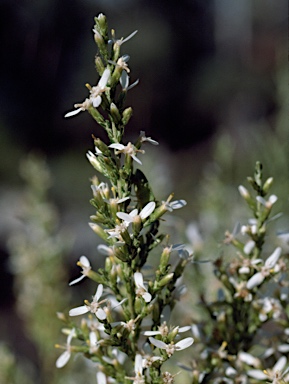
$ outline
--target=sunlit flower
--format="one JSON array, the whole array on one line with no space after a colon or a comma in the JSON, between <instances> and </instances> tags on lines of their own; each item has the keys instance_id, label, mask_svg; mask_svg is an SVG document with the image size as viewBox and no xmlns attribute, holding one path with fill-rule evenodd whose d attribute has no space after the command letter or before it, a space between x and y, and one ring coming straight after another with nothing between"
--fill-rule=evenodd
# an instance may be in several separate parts
<instances>
[{"instance_id":1,"label":"sunlit flower","mask_svg":"<svg viewBox=\"0 0 289 384\"><path fill-rule=\"evenodd\" d=\"M169 357L173 355L175 351L179 351L185 349L189 347L193 344L194 340L192 337L189 337L184 339L180 341L175 344L172 342L168 344L167 344L160 340L158 340L152 337L149 337L149 341L156 347L160 349L164 349Z\"/></svg>"},{"instance_id":2,"label":"sunlit flower","mask_svg":"<svg viewBox=\"0 0 289 384\"><path fill-rule=\"evenodd\" d=\"M281 384L283 381L284 377L288 372L289 368L288 368L284 371L283 371L287 363L287 357L283 356L279 358L279 359L273 367L272 369L268 369L264 371L256 369L248 370L247 372L248 376L258 380L266 380L270 379L272 383L273 384Z\"/></svg>"},{"instance_id":3,"label":"sunlit flower","mask_svg":"<svg viewBox=\"0 0 289 384\"><path fill-rule=\"evenodd\" d=\"M107 88L106 87L107 84L110 78L110 71L107 67L103 73L97 85L92 87L88 86L90 89L90 98L84 99L86 100L82 103L75 104L74 106L76 109L72 111L67 113L64 117L70 117L75 115L82 111L86 110L93 105L96 108L100 105L102 100L101 95L101 93L105 92Z\"/></svg>"},{"instance_id":4,"label":"sunlit flower","mask_svg":"<svg viewBox=\"0 0 289 384\"><path fill-rule=\"evenodd\" d=\"M66 365L69 360L71 356L71 344L72 338L76 336L76 335L74 327L70 332L67 338L66 349L58 358L56 362L56 366L57 368L61 368Z\"/></svg>"},{"instance_id":5,"label":"sunlit flower","mask_svg":"<svg viewBox=\"0 0 289 384\"><path fill-rule=\"evenodd\" d=\"M128 214L124 212L117 212L117 216L121 219L128 225L133 222L136 217L139 216L143 222L147 217L149 217L154 210L156 205L156 203L154 202L150 202L140 211L139 215L137 209L135 209Z\"/></svg>"},{"instance_id":6,"label":"sunlit flower","mask_svg":"<svg viewBox=\"0 0 289 384\"><path fill-rule=\"evenodd\" d=\"M136 156L136 154L137 152L144 153L144 151L136 148L130 141L126 146L122 145L124 144L116 143L109 145L110 148L117 149L116 154L123 153L132 157L137 163L142 164L142 163Z\"/></svg>"},{"instance_id":7,"label":"sunlit flower","mask_svg":"<svg viewBox=\"0 0 289 384\"><path fill-rule=\"evenodd\" d=\"M78 262L77 261L77 265L81 267L82 269L81 273L83 275L69 283L70 286L75 284L82 280L87 276L88 276L89 271L91 270L91 266L89 261L86 256L81 256Z\"/></svg>"},{"instance_id":8,"label":"sunlit flower","mask_svg":"<svg viewBox=\"0 0 289 384\"><path fill-rule=\"evenodd\" d=\"M279 247L275 249L275 250L267 259L263 267L261 267L261 271L260 271L255 274L249 279L247 283L247 287L248 289L252 289L257 286L258 286L264 281L266 277L270 275L271 272L278 272L277 265L276 265L280 256L281 256L282 249Z\"/></svg>"},{"instance_id":9,"label":"sunlit flower","mask_svg":"<svg viewBox=\"0 0 289 384\"><path fill-rule=\"evenodd\" d=\"M148 292L146 287L144 286L143 279L143 275L139 272L135 272L134 275L134 279L136 287L136 294L137 296L141 296L145 301L146 302L150 302L152 297L150 293Z\"/></svg>"},{"instance_id":10,"label":"sunlit flower","mask_svg":"<svg viewBox=\"0 0 289 384\"><path fill-rule=\"evenodd\" d=\"M90 312L96 315L96 316L99 320L103 320L106 318L106 314L104 310L99 306L107 300L102 300L100 303L99 300L101 298L103 291L103 285L99 283L96 293L93 297L93 300L90 304L86 299L85 301L85 305L83 306L77 307L70 310L69 313L70 316L76 316L84 314Z\"/></svg>"},{"instance_id":11,"label":"sunlit flower","mask_svg":"<svg viewBox=\"0 0 289 384\"><path fill-rule=\"evenodd\" d=\"M106 68L103 73L97 85L92 87L90 91L91 97L90 95L91 102L92 100L92 105L96 108L101 104L102 100L101 94L107 90L107 88L106 86L110 78L110 70L107 68Z\"/></svg>"}]
</instances>

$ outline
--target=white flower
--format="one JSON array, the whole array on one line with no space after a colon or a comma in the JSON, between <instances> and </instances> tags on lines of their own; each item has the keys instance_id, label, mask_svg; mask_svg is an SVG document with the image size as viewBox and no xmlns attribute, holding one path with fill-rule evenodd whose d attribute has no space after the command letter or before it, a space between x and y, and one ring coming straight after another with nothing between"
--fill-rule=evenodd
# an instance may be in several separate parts
<instances>
[{"instance_id":1,"label":"white flower","mask_svg":"<svg viewBox=\"0 0 289 384\"><path fill-rule=\"evenodd\" d=\"M156 203L154 202L150 202L140 211L139 215L137 209L135 209L128 214L124 212L117 212L117 216L121 219L128 225L133 222L135 217L139 216L143 222L147 217L149 217L154 210L156 205Z\"/></svg>"},{"instance_id":2,"label":"white flower","mask_svg":"<svg viewBox=\"0 0 289 384\"><path fill-rule=\"evenodd\" d=\"M129 223L125 222L120 223L122 224L116 225L116 227L111 229L106 229L105 231L110 234L109 235L108 238L115 238L121 241L123 241L122 234L127 230Z\"/></svg>"},{"instance_id":3,"label":"white flower","mask_svg":"<svg viewBox=\"0 0 289 384\"><path fill-rule=\"evenodd\" d=\"M70 286L75 284L82 280L87 276L88 276L89 271L91 270L91 266L89 261L85 256L81 256L78 262L77 261L77 265L81 267L82 269L81 274L83 275L69 283Z\"/></svg>"},{"instance_id":4,"label":"white flower","mask_svg":"<svg viewBox=\"0 0 289 384\"><path fill-rule=\"evenodd\" d=\"M69 315L72 316L76 316L84 314L88 312L90 312L96 315L96 316L99 320L103 320L107 317L105 312L99 305L106 301L104 300L100 302L99 301L100 297L102 296L103 290L103 285L99 283L96 293L93 298L93 300L90 304L86 299L85 302L86 305L74 308L69 311Z\"/></svg>"},{"instance_id":5,"label":"white flower","mask_svg":"<svg viewBox=\"0 0 289 384\"><path fill-rule=\"evenodd\" d=\"M177 334L185 332L191 329L191 326L178 327L170 327L171 329L168 327L166 322L164 322L158 327L158 331L146 331L145 330L144 335L149 336L161 335L162 337L166 337L171 331L176 329L177 328Z\"/></svg>"},{"instance_id":6,"label":"white flower","mask_svg":"<svg viewBox=\"0 0 289 384\"><path fill-rule=\"evenodd\" d=\"M75 330L73 327L70 332L67 338L66 349L59 357L56 362L56 366L57 368L61 368L66 365L69 360L71 356L71 344L72 338L76 336Z\"/></svg>"},{"instance_id":7,"label":"white flower","mask_svg":"<svg viewBox=\"0 0 289 384\"><path fill-rule=\"evenodd\" d=\"M103 73L97 85L91 88L90 92L91 94L90 98L92 102L92 105L96 108L100 105L102 101L101 94L107 90L106 86L110 78L110 70L107 68L106 68Z\"/></svg>"},{"instance_id":8,"label":"white flower","mask_svg":"<svg viewBox=\"0 0 289 384\"><path fill-rule=\"evenodd\" d=\"M134 279L136 287L136 294L137 296L141 296L145 301L146 302L150 302L152 297L150 293L148 292L146 287L144 286L143 279L143 275L139 272L135 272L134 275Z\"/></svg>"},{"instance_id":9,"label":"white flower","mask_svg":"<svg viewBox=\"0 0 289 384\"><path fill-rule=\"evenodd\" d=\"M180 200L170 201L173 195L170 195L167 201L163 201L162 203L166 210L171 212L176 209L179 209L183 207L187 204L185 200Z\"/></svg>"},{"instance_id":10,"label":"white flower","mask_svg":"<svg viewBox=\"0 0 289 384\"><path fill-rule=\"evenodd\" d=\"M150 138L152 137L147 137L146 138L145 133L146 132L142 131L140 133L141 138L141 142L148 142L152 144L153 145L158 145L160 144L156 141L152 139Z\"/></svg>"},{"instance_id":11,"label":"white flower","mask_svg":"<svg viewBox=\"0 0 289 384\"><path fill-rule=\"evenodd\" d=\"M90 87L90 98L84 99L86 100L82 103L75 104L74 106L76 109L72 111L67 113L64 117L70 117L75 115L82 111L84 111L88 109L92 105L96 108L100 105L102 100L101 95L101 93L105 92L107 90L106 86L110 78L110 71L107 67L103 73L97 85L92 87L88 86Z\"/></svg>"},{"instance_id":12,"label":"white flower","mask_svg":"<svg viewBox=\"0 0 289 384\"><path fill-rule=\"evenodd\" d=\"M64 117L70 117L75 115L79 113L88 109L92 104L92 100L87 98L86 98L83 103L80 103L74 104L74 106L76 109L70 112L66 113Z\"/></svg>"},{"instance_id":13,"label":"white flower","mask_svg":"<svg viewBox=\"0 0 289 384\"><path fill-rule=\"evenodd\" d=\"M130 141L126 146L122 145L124 144L116 143L109 145L110 148L117 149L116 154L121 153L123 153L132 157L133 159L134 160L141 165L142 163L136 156L136 154L137 152L144 153L144 151L136 148Z\"/></svg>"},{"instance_id":14,"label":"white flower","mask_svg":"<svg viewBox=\"0 0 289 384\"><path fill-rule=\"evenodd\" d=\"M259 203L263 204L266 208L271 208L272 206L278 199L276 195L271 195L267 201L262 197L261 196L257 196L256 199Z\"/></svg>"},{"instance_id":15,"label":"white flower","mask_svg":"<svg viewBox=\"0 0 289 384\"><path fill-rule=\"evenodd\" d=\"M149 337L150 342L155 346L160 349L164 349L169 357L172 356L175 351L177 351L185 349L189 347L193 344L194 340L192 337L189 337L184 339L180 341L175 344L172 342L169 344L167 344L160 340L158 340L152 337Z\"/></svg>"},{"instance_id":16,"label":"white flower","mask_svg":"<svg viewBox=\"0 0 289 384\"><path fill-rule=\"evenodd\" d=\"M273 253L267 258L263 267L261 267L261 271L260 271L255 274L249 279L247 283L247 287L248 289L252 289L257 286L258 286L263 282L266 277L270 275L271 272L276 272L277 268L276 263L277 263L282 251L281 247L277 247Z\"/></svg>"},{"instance_id":17,"label":"white flower","mask_svg":"<svg viewBox=\"0 0 289 384\"><path fill-rule=\"evenodd\" d=\"M248 370L247 373L250 377L260 380L266 380L270 379L273 384L281 384L282 379L288 371L288 368L282 373L287 363L287 359L285 356L281 356L272 369L270 369L263 371L256 369Z\"/></svg>"}]
</instances>

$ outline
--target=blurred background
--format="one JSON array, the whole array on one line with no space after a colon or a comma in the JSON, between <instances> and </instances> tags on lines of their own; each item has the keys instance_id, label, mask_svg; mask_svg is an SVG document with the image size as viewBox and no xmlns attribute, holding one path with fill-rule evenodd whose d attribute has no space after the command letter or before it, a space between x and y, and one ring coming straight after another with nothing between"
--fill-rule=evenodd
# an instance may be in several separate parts
<instances>
[{"instance_id":1,"label":"blurred background","mask_svg":"<svg viewBox=\"0 0 289 384\"><path fill-rule=\"evenodd\" d=\"M95 45L92 32L94 16L102 12L108 17L109 27L115 29L118 38L127 36L136 29L139 33L122 47L122 53L130 55L131 81L140 80L139 85L129 92L127 102L135 111L127 131L127 140L133 140L141 130L161 144L157 147L147 148L147 156L143 158L143 170L152 184L159 200L164 199L174 190L176 198L185 198L189 204L172 219L167 218L167 229L177 233L181 240L189 243L200 257L216 257L225 229L232 229L236 221L246 217L236 189L253 171L256 160L263 162L265 175L276 178L274 191L283 203L277 208L285 213L277 225L280 230L288 230L288 177L289 173L288 144L288 5L286 0L244 0L240 1L220 0L165 0L44 0L32 1L2 0L0 4L1 29L0 94L1 105L0 126L0 208L0 265L1 269L0 320L1 360L7 374L0 383L78 383L77 367L54 373L54 363L59 353L53 346L59 341L60 322L51 320L57 310L68 310L77 295L83 300L78 287L68 289L67 282L79 273L74 264L82 253L93 259L95 268L102 264L96 253L97 240L86 224L94 210L89 204L92 169L85 157L86 150L93 148L91 134L104 138L103 134L88 114L82 113L71 119L64 119L64 114L73 109L74 102L80 102L88 95L84 83L94 84L98 81L94 67ZM89 282L83 282L84 289L88 290Z\"/></svg>"}]
</instances>

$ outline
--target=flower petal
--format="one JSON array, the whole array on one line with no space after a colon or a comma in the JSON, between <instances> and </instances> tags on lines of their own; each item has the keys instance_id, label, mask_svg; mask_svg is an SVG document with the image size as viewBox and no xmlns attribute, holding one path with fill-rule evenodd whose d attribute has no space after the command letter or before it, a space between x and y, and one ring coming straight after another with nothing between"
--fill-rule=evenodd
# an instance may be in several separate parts
<instances>
[{"instance_id":1,"label":"flower petal","mask_svg":"<svg viewBox=\"0 0 289 384\"><path fill-rule=\"evenodd\" d=\"M76 316L84 314L88 312L89 312L89 310L87 306L85 305L83 306L77 307L70 310L69 312L69 316Z\"/></svg>"},{"instance_id":2,"label":"flower petal","mask_svg":"<svg viewBox=\"0 0 289 384\"><path fill-rule=\"evenodd\" d=\"M61 368L65 366L69 360L71 355L71 352L69 351L64 351L59 357L56 362L56 366L57 368Z\"/></svg>"},{"instance_id":3,"label":"flower petal","mask_svg":"<svg viewBox=\"0 0 289 384\"><path fill-rule=\"evenodd\" d=\"M177 350L182 350L189 347L194 343L194 339L191 337L187 337L189 338L186 338L180 341L175 345Z\"/></svg>"},{"instance_id":4,"label":"flower petal","mask_svg":"<svg viewBox=\"0 0 289 384\"><path fill-rule=\"evenodd\" d=\"M141 211L139 215L143 219L147 218L154 210L155 208L156 204L153 200L153 202L149 202Z\"/></svg>"},{"instance_id":5,"label":"flower petal","mask_svg":"<svg viewBox=\"0 0 289 384\"><path fill-rule=\"evenodd\" d=\"M273 268L277 262L279 258L281 255L282 250L281 247L277 247L273 253L269 256L265 262L265 266L269 268Z\"/></svg>"},{"instance_id":6,"label":"flower petal","mask_svg":"<svg viewBox=\"0 0 289 384\"><path fill-rule=\"evenodd\" d=\"M103 89L106 87L108 80L109 82L110 74L110 70L107 68L106 68L103 73L98 83L98 86L102 89Z\"/></svg>"},{"instance_id":7,"label":"flower petal","mask_svg":"<svg viewBox=\"0 0 289 384\"><path fill-rule=\"evenodd\" d=\"M150 343L157 347L158 348L162 349L166 349L167 348L167 344L160 340L158 340L152 337L149 337L149 339Z\"/></svg>"},{"instance_id":8,"label":"flower petal","mask_svg":"<svg viewBox=\"0 0 289 384\"><path fill-rule=\"evenodd\" d=\"M265 277L261 272L257 272L259 273L254 274L248 281L246 285L246 286L249 290L254 288L254 287L258 286L264 281Z\"/></svg>"}]
</instances>

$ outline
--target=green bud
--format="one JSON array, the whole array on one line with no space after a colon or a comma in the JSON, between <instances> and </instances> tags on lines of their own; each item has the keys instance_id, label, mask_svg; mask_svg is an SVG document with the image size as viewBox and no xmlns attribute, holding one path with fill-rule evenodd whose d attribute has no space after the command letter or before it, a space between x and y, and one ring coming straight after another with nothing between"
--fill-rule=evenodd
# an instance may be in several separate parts
<instances>
[{"instance_id":1,"label":"green bud","mask_svg":"<svg viewBox=\"0 0 289 384\"><path fill-rule=\"evenodd\" d=\"M95 58L95 63L96 69L99 75L102 76L103 73L105 69L105 67L102 60L100 56L97 55Z\"/></svg>"},{"instance_id":2,"label":"green bud","mask_svg":"<svg viewBox=\"0 0 289 384\"><path fill-rule=\"evenodd\" d=\"M92 280L98 283L99 284L103 284L105 283L105 279L99 274L96 272L92 270L91 270L87 272L86 276Z\"/></svg>"},{"instance_id":3,"label":"green bud","mask_svg":"<svg viewBox=\"0 0 289 384\"><path fill-rule=\"evenodd\" d=\"M137 238L142 228L142 220L140 216L138 215L136 215L133 220L132 226L133 230L134 237L135 235Z\"/></svg>"},{"instance_id":4,"label":"green bud","mask_svg":"<svg viewBox=\"0 0 289 384\"><path fill-rule=\"evenodd\" d=\"M108 28L106 16L101 13L95 19L96 26L98 26L98 29L102 36L106 39L107 39L108 32Z\"/></svg>"},{"instance_id":5,"label":"green bud","mask_svg":"<svg viewBox=\"0 0 289 384\"><path fill-rule=\"evenodd\" d=\"M93 136L94 144L102 153L104 155L110 157L111 154L109 149L107 145L99 138L97 138Z\"/></svg>"},{"instance_id":6,"label":"green bud","mask_svg":"<svg viewBox=\"0 0 289 384\"><path fill-rule=\"evenodd\" d=\"M137 314L141 314L143 309L144 304L144 300L142 298L138 297L136 297L135 302L134 308L136 313Z\"/></svg>"},{"instance_id":7,"label":"green bud","mask_svg":"<svg viewBox=\"0 0 289 384\"><path fill-rule=\"evenodd\" d=\"M110 109L111 115L115 123L118 124L121 119L121 116L119 111L117 107L114 103L111 103L110 105Z\"/></svg>"},{"instance_id":8,"label":"green bud","mask_svg":"<svg viewBox=\"0 0 289 384\"><path fill-rule=\"evenodd\" d=\"M166 268L168 264L171 252L171 247L165 247L161 255L160 262L160 268L161 270Z\"/></svg>"},{"instance_id":9,"label":"green bud","mask_svg":"<svg viewBox=\"0 0 289 384\"><path fill-rule=\"evenodd\" d=\"M103 117L97 109L92 106L91 105L88 109L88 111L97 123L103 127L106 127L105 121Z\"/></svg>"},{"instance_id":10,"label":"green bud","mask_svg":"<svg viewBox=\"0 0 289 384\"><path fill-rule=\"evenodd\" d=\"M157 283L159 287L162 287L166 285L173 279L174 273L170 273L168 274L159 281Z\"/></svg>"},{"instance_id":11,"label":"green bud","mask_svg":"<svg viewBox=\"0 0 289 384\"><path fill-rule=\"evenodd\" d=\"M263 186L263 190L265 194L267 194L269 190L273 183L273 177L269 177L271 178L268 178L265 182Z\"/></svg>"},{"instance_id":12,"label":"green bud","mask_svg":"<svg viewBox=\"0 0 289 384\"><path fill-rule=\"evenodd\" d=\"M116 257L120 260L124 262L129 262L130 260L129 254L128 253L124 251L124 247L116 247L114 253ZM118 269L118 275L120 271Z\"/></svg>"},{"instance_id":13,"label":"green bud","mask_svg":"<svg viewBox=\"0 0 289 384\"><path fill-rule=\"evenodd\" d=\"M104 231L102 227L97 224L93 223L89 223L89 225L94 232L101 238L106 241L107 241L108 238L108 234Z\"/></svg>"},{"instance_id":14,"label":"green bud","mask_svg":"<svg viewBox=\"0 0 289 384\"><path fill-rule=\"evenodd\" d=\"M168 341L171 342L175 339L179 331L179 326L175 327L174 327L172 331L169 333L168 337Z\"/></svg>"},{"instance_id":15,"label":"green bud","mask_svg":"<svg viewBox=\"0 0 289 384\"><path fill-rule=\"evenodd\" d=\"M122 114L122 121L123 125L127 125L129 121L132 116L133 112L133 109L130 107L129 107L125 109Z\"/></svg>"}]
</instances>

